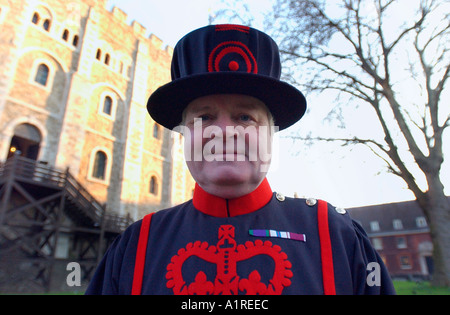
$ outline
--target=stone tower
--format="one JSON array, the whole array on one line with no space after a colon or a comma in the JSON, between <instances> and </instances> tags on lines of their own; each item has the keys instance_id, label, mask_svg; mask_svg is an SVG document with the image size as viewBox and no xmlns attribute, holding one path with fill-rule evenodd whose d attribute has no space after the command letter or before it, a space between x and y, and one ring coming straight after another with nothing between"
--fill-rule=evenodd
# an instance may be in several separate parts
<instances>
[{"instance_id":1,"label":"stone tower","mask_svg":"<svg viewBox=\"0 0 450 315\"><path fill-rule=\"evenodd\" d=\"M146 104L149 94L170 80L170 64L173 48L162 46L162 41L154 35L146 37L147 30L136 21L127 25L127 15L118 8L113 8L111 12L106 9L106 0L73 0L69 1L49 0L0 0L0 109L0 161L4 161L12 154L16 153L60 169L68 168L82 185L101 202L107 204L107 209L124 215L128 213L136 220L146 214L181 203L191 198L194 184L183 159L181 136L158 125L147 115Z\"/></svg>"}]
</instances>

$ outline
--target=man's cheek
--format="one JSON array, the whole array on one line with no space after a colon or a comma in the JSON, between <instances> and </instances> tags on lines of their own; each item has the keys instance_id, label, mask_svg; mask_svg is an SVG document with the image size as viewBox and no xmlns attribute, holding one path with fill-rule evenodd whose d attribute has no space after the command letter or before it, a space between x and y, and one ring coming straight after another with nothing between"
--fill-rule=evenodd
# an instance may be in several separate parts
<instances>
[{"instance_id":1,"label":"man's cheek","mask_svg":"<svg viewBox=\"0 0 450 315\"><path fill-rule=\"evenodd\" d=\"M204 140L202 136L202 132L191 130L193 129L187 129L184 135L184 150L185 158L186 162L194 161L199 162L203 160L203 152Z\"/></svg>"}]
</instances>

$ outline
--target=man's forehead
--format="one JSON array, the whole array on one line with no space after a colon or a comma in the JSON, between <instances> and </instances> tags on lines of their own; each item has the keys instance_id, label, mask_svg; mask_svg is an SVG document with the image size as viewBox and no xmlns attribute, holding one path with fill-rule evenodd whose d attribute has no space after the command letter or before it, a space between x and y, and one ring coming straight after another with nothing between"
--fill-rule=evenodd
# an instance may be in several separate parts
<instances>
[{"instance_id":1,"label":"man's forehead","mask_svg":"<svg viewBox=\"0 0 450 315\"><path fill-rule=\"evenodd\" d=\"M266 110L266 106L262 102L255 98L249 96L231 95L215 95L213 96L200 98L190 103L186 110L187 112L194 113L207 110L216 110L220 109L237 110L256 110L260 109L262 110Z\"/></svg>"}]
</instances>

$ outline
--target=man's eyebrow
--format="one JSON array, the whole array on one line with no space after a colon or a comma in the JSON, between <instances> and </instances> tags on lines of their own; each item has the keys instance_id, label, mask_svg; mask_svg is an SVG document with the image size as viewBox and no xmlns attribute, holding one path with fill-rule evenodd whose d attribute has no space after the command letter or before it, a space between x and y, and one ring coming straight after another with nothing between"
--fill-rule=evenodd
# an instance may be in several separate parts
<instances>
[{"instance_id":1,"label":"man's eyebrow","mask_svg":"<svg viewBox=\"0 0 450 315\"><path fill-rule=\"evenodd\" d=\"M195 114L206 110L210 110L212 107L209 105L203 105L199 106L195 106L189 109L189 112L193 114Z\"/></svg>"}]
</instances>

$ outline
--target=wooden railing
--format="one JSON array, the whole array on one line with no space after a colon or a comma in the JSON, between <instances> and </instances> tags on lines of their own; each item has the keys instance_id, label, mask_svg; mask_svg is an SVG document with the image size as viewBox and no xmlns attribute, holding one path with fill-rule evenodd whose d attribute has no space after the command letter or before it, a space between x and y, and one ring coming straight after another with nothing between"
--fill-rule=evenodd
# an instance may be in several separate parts
<instances>
[{"instance_id":1,"label":"wooden railing","mask_svg":"<svg viewBox=\"0 0 450 315\"><path fill-rule=\"evenodd\" d=\"M105 207L88 192L86 188L73 177L68 169L64 172L51 167L43 163L18 156L14 156L4 163L0 163L0 184L1 184L12 177L17 180L28 182L39 185L44 185L47 187L59 189L65 189L68 198L74 203L84 216L89 218L92 223L100 228L102 224L105 231L118 232L123 232L132 222L130 216L123 216L106 212Z\"/></svg>"},{"instance_id":2,"label":"wooden railing","mask_svg":"<svg viewBox=\"0 0 450 315\"><path fill-rule=\"evenodd\" d=\"M65 174L66 181L65 186L66 192L73 198L72 200L81 206L85 215L87 215L94 223L101 224L102 217L105 215L105 209L80 183L69 173L68 169Z\"/></svg>"},{"instance_id":3,"label":"wooden railing","mask_svg":"<svg viewBox=\"0 0 450 315\"><path fill-rule=\"evenodd\" d=\"M14 156L8 160L0 166L0 182L12 176L19 179L27 181L39 182L46 183L57 186L62 187L65 185L66 178L66 174L62 172L50 167L46 164L18 156Z\"/></svg>"}]
</instances>

